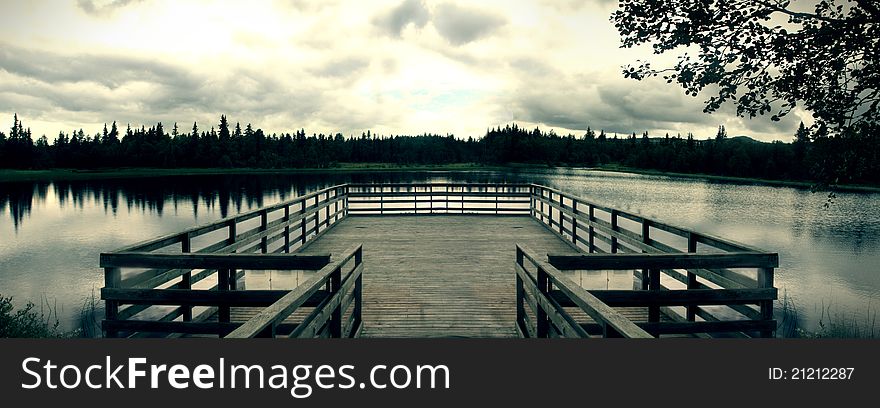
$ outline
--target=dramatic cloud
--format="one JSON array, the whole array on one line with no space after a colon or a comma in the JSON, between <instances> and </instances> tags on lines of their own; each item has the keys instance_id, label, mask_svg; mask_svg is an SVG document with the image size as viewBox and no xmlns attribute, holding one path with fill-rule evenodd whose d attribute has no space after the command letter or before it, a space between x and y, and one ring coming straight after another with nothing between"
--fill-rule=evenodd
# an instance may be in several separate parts
<instances>
[{"instance_id":1,"label":"dramatic cloud","mask_svg":"<svg viewBox=\"0 0 880 408\"><path fill-rule=\"evenodd\" d=\"M381 134L452 133L460 137L481 136L486 128L512 122L580 134L588 127L624 134L648 130L652 134L693 132L699 137L711 137L721 123L734 135L743 134L766 140L790 138L798 121L809 116L798 110L780 122L737 118L729 106L712 115L702 113L704 97L686 97L678 87L657 80L637 81L622 79L621 66L641 58L656 60L649 49L620 49L618 34L608 19L616 1L542 0L533 2L440 0L313 1L297 0L258 0L242 2L151 0L35 0L5 3L0 28L0 123L18 113L37 135L56 136L59 130L83 129L94 134L108 121L148 126L160 121L169 129L174 122L188 130L196 120L201 128L211 128L224 113L234 122L251 123L271 133L304 128L309 132L356 134L368 129Z\"/></svg>"},{"instance_id":2,"label":"dramatic cloud","mask_svg":"<svg viewBox=\"0 0 880 408\"><path fill-rule=\"evenodd\" d=\"M450 42L455 45L459 45L471 42L491 33L497 29L505 23L505 19L489 12L468 8L464 8L454 4L440 4L435 10L433 22L439 33Z\"/></svg>"},{"instance_id":3,"label":"dramatic cloud","mask_svg":"<svg viewBox=\"0 0 880 408\"><path fill-rule=\"evenodd\" d=\"M404 2L388 11L380 14L374 20L374 24L386 31L391 35L400 36L405 27L411 24L417 28L423 27L429 20L430 14L423 1L419 0L405 0Z\"/></svg>"}]
</instances>

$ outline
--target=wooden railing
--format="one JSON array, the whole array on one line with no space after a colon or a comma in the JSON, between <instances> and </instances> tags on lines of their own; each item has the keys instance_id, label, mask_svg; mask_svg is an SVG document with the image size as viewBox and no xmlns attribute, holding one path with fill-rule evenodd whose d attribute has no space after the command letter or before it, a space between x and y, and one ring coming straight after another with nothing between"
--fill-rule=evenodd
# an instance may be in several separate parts
<instances>
[{"instance_id":1,"label":"wooden railing","mask_svg":"<svg viewBox=\"0 0 880 408\"><path fill-rule=\"evenodd\" d=\"M436 183L424 184L351 184L347 186L348 210L351 215L437 215L441 214L458 215L529 215L529 207L531 186L524 184L487 184Z\"/></svg>"},{"instance_id":2,"label":"wooden railing","mask_svg":"<svg viewBox=\"0 0 880 408\"><path fill-rule=\"evenodd\" d=\"M544 186L532 185L530 206L532 216L574 247L589 254L647 254L651 255L674 254L752 254L755 262L735 270L720 263L695 263L690 266L670 264L666 267L635 266L635 285L636 289L658 291L673 289L701 290L722 289L727 290L754 289L763 290L761 297L744 302L733 299L721 306L710 310L707 303L691 302L679 307L657 306L668 317L679 322L694 322L698 318L705 322L719 322L730 319L730 313L734 319L757 321L752 327L763 336L772 336L771 322L776 293L772 282L778 256L746 245L653 220L596 203ZM774 258L774 262L757 261L759 255ZM559 269L576 269L572 263ZM610 258L623 260L628 258L615 256ZM718 331L727 326L718 323ZM684 325L681 327L698 327L695 325ZM706 329L714 327L704 323ZM668 296L660 293L652 296Z\"/></svg>"},{"instance_id":3,"label":"wooden railing","mask_svg":"<svg viewBox=\"0 0 880 408\"><path fill-rule=\"evenodd\" d=\"M231 326L224 321L231 306L268 306L280 299L284 291L253 291L232 295L232 300L222 300L215 292L235 291L237 283L244 275L243 269L265 269L262 263L269 262L283 269L320 269L322 257L315 258L291 257L274 258L266 255L293 252L347 216L345 186L334 186L276 204L230 217L219 221L125 247L111 253L101 254L101 266L105 272L105 287L102 292L106 313L104 326L105 336L115 337L121 333L141 335L145 332L157 333L203 333L226 334ZM176 291L186 291L202 300L195 303L180 296L175 304L161 298L179 296ZM216 312L220 321L213 326L193 324L207 321ZM234 262L223 268L215 266L222 258ZM242 254L266 254L248 257ZM179 305L169 311L168 305ZM141 323L148 320L156 324ZM235 253L231 258L222 257ZM201 310L194 314L194 307Z\"/></svg>"},{"instance_id":4,"label":"wooden railing","mask_svg":"<svg viewBox=\"0 0 880 408\"><path fill-rule=\"evenodd\" d=\"M521 244L516 244L516 328L521 337L589 337L589 333L566 311L560 302L574 305L593 319L600 328L602 337L651 338L650 334L619 313L573 281L535 252L531 251Z\"/></svg>"},{"instance_id":5,"label":"wooden railing","mask_svg":"<svg viewBox=\"0 0 880 408\"><path fill-rule=\"evenodd\" d=\"M326 337L334 338L359 336L362 326L362 286L363 260L362 245L357 245L319 270L315 276L282 297L226 336L228 338L273 337L280 335L299 338ZM317 301L314 308L302 321L288 331L278 331L283 322L300 308Z\"/></svg>"}]
</instances>

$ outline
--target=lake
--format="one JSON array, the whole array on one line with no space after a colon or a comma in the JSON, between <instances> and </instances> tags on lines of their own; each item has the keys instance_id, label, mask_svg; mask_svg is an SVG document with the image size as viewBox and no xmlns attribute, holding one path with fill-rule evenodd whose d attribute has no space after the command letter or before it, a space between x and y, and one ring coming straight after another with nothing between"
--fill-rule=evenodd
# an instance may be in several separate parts
<instances>
[{"instance_id":1,"label":"lake","mask_svg":"<svg viewBox=\"0 0 880 408\"><path fill-rule=\"evenodd\" d=\"M103 284L103 272L97 266L100 252L222 218L343 182L532 182L551 186L593 201L780 253L780 266L776 273L776 285L797 307L804 326L814 330L823 313L864 322L876 313L880 299L880 193L839 192L832 203L825 207L827 194L796 188L722 183L692 179L575 169L529 170L502 172L384 172L264 175L218 175L14 183L0 183L0 295L14 296L16 305L32 300L39 310L56 312L64 330L77 327L82 306Z\"/></svg>"}]
</instances>

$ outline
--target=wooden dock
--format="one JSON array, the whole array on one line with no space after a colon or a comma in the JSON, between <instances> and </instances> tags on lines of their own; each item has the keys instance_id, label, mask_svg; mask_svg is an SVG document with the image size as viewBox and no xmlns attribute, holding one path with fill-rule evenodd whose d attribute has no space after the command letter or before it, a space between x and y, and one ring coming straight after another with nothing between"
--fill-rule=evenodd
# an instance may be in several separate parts
<instances>
[{"instance_id":1,"label":"wooden dock","mask_svg":"<svg viewBox=\"0 0 880 408\"><path fill-rule=\"evenodd\" d=\"M512 255L518 242L526 242L531 246L546 253L577 254L575 249L534 220L527 217L464 216L460 215L421 217L391 215L379 217L352 217L345 220L319 239L306 246L304 254L335 253L362 241L369 258L364 277L363 336L375 337L515 337L515 278Z\"/></svg>"},{"instance_id":2,"label":"wooden dock","mask_svg":"<svg viewBox=\"0 0 880 408\"><path fill-rule=\"evenodd\" d=\"M335 337L549 337L772 336L776 328L771 305L778 295L773 285L773 270L778 264L778 255L607 207L543 186L528 184L347 184L324 189L298 198L100 255L106 282L101 294L107 310L103 326L106 336ZM632 289L586 287L570 278L578 272L620 270L632 277ZM268 274L273 284L263 288L257 283Z\"/></svg>"}]
</instances>

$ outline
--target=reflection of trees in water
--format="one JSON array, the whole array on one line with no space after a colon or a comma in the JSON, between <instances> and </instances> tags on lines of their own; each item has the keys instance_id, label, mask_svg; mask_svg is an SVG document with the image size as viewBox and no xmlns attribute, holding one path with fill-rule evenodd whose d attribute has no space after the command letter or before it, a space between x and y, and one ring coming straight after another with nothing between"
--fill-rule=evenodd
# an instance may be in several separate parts
<instances>
[{"instance_id":1,"label":"reflection of trees in water","mask_svg":"<svg viewBox=\"0 0 880 408\"><path fill-rule=\"evenodd\" d=\"M46 201L48 189L52 188L60 208L84 208L90 205L100 206L107 214L117 214L121 207L130 212L152 212L162 217L168 207L176 213L180 205L190 204L193 217L198 218L200 210L218 211L221 219L251 208L261 207L276 199L285 200L328 186L347 182L366 183L395 183L439 181L458 182L540 182L542 175L498 172L363 172L358 173L219 175L189 176L43 182L13 183L4 184L0 192L0 214L8 210L16 230L30 215L35 200Z\"/></svg>"},{"instance_id":2,"label":"reflection of trees in water","mask_svg":"<svg viewBox=\"0 0 880 408\"><path fill-rule=\"evenodd\" d=\"M29 217L34 204L34 200L45 201L49 186L49 182L29 182L27 183L7 183L2 185L0 189L0 216L3 212L8 211L16 231L26 217Z\"/></svg>"}]
</instances>

